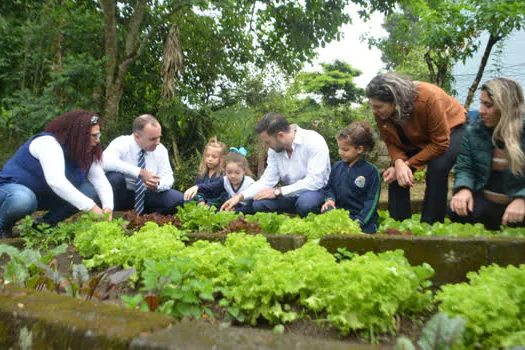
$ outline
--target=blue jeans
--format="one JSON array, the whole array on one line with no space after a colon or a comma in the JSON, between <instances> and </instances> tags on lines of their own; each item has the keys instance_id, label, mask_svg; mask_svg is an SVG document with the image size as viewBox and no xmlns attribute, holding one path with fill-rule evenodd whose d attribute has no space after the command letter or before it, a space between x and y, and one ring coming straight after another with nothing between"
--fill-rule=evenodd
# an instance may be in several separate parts
<instances>
[{"instance_id":1,"label":"blue jeans","mask_svg":"<svg viewBox=\"0 0 525 350\"><path fill-rule=\"evenodd\" d=\"M183 193L182 193L173 189L166 190L168 191L157 192L147 189L146 191L144 203L144 213L159 213L165 215L174 214L179 206L183 205L184 203ZM127 186L125 177L122 173L114 172L108 172L106 175L113 189L114 197L114 210L130 210L134 209L135 195L135 191L127 189Z\"/></svg>"},{"instance_id":2,"label":"blue jeans","mask_svg":"<svg viewBox=\"0 0 525 350\"><path fill-rule=\"evenodd\" d=\"M311 212L318 214L320 213L320 209L324 201L324 193L321 189L317 191L308 191L302 192L299 196L285 197L278 199L273 199L253 200L253 208L254 212L261 212L296 213L303 217L307 216Z\"/></svg>"},{"instance_id":3,"label":"blue jeans","mask_svg":"<svg viewBox=\"0 0 525 350\"><path fill-rule=\"evenodd\" d=\"M42 218L44 222L51 225L55 225L59 222L80 211L68 202L59 197L53 193L38 196L30 189L24 185L12 183L0 186L0 229L9 231L18 220L32 213L37 210L49 210ZM98 198L95 190L91 183L86 181L77 188L82 193L96 202L98 202Z\"/></svg>"}]
</instances>

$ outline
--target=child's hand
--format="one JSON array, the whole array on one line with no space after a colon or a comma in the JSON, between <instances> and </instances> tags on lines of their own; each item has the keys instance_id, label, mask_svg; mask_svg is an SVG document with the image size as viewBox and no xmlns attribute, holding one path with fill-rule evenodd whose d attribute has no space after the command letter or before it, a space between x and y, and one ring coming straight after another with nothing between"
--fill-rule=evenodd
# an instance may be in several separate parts
<instances>
[{"instance_id":1,"label":"child's hand","mask_svg":"<svg viewBox=\"0 0 525 350\"><path fill-rule=\"evenodd\" d=\"M184 196L184 200L188 200L192 199L197 193L198 191L198 186L196 185L192 187L185 191Z\"/></svg>"},{"instance_id":2,"label":"child's hand","mask_svg":"<svg viewBox=\"0 0 525 350\"><path fill-rule=\"evenodd\" d=\"M331 200L327 200L322 206L321 208L321 212L323 212L331 208L335 209L336 208L335 201Z\"/></svg>"},{"instance_id":3,"label":"child's hand","mask_svg":"<svg viewBox=\"0 0 525 350\"><path fill-rule=\"evenodd\" d=\"M207 203L203 201L196 203L201 206L205 206L209 208L209 204L208 206Z\"/></svg>"}]
</instances>

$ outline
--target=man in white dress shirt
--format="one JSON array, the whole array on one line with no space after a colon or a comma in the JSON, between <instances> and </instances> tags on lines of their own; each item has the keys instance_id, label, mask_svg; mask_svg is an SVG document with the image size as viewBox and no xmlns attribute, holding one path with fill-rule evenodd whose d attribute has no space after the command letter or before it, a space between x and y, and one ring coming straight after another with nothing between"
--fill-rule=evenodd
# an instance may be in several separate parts
<instances>
[{"instance_id":1,"label":"man in white dress shirt","mask_svg":"<svg viewBox=\"0 0 525 350\"><path fill-rule=\"evenodd\" d=\"M150 213L157 212L164 215L174 213L177 206L182 205L184 201L182 193L173 189L174 175L170 163L167 148L160 143L162 132L161 125L154 116L146 114L136 118L133 123L133 133L129 135L119 136L111 142L104 152L104 168L107 177L113 188L115 204L115 210L129 210L135 207L135 192L137 180L140 178L146 188L144 199L144 213ZM145 163L145 168L139 167L139 152L143 152Z\"/></svg>"},{"instance_id":2,"label":"man in white dress shirt","mask_svg":"<svg viewBox=\"0 0 525 350\"><path fill-rule=\"evenodd\" d=\"M277 113L267 113L258 123L255 129L261 141L269 148L268 153L267 166L261 178L244 191L234 196L221 207L222 210L230 210L243 199L254 199L253 204L254 211L297 213L304 217L310 212L319 213L324 200L323 188L327 183L330 172L330 165L329 150L325 139L315 131L302 129L295 124L290 125L285 117ZM282 188L279 183L283 184Z\"/></svg>"}]
</instances>

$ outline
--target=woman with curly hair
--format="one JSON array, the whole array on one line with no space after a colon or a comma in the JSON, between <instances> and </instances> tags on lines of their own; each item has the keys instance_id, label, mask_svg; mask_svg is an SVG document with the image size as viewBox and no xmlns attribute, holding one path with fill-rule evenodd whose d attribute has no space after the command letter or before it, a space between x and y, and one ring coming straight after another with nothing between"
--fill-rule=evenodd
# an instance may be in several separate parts
<instances>
[{"instance_id":1,"label":"woman with curly hair","mask_svg":"<svg viewBox=\"0 0 525 350\"><path fill-rule=\"evenodd\" d=\"M455 169L454 195L451 201L449 216L453 221L474 223L479 222L483 223L487 229L496 230L502 225L517 226L525 226L525 105L522 87L516 81L506 78L498 78L487 81L481 88L479 117L470 124L465 134Z\"/></svg>"},{"instance_id":2,"label":"woman with curly hair","mask_svg":"<svg viewBox=\"0 0 525 350\"><path fill-rule=\"evenodd\" d=\"M459 102L437 86L429 83L412 81L409 77L397 74L381 74L372 79L365 90L381 135L385 142L391 158L391 164L383 174L383 180L389 184L388 196L390 216L397 220L402 220L411 217L410 190L414 183L413 171L426 168L426 186L421 221L432 224L444 220L447 207L448 175L455 162L461 143L466 121L466 112Z\"/></svg>"},{"instance_id":3,"label":"woman with curly hair","mask_svg":"<svg viewBox=\"0 0 525 350\"><path fill-rule=\"evenodd\" d=\"M100 144L100 128L99 117L93 113L82 110L76 110L64 114L52 121L45 127L45 131L34 136L18 149L16 153L7 162L0 173L0 233L2 238L11 237L11 230L16 221L38 210L49 210L37 223L45 223L53 226L80 210L93 212L97 214L107 213L111 215L113 208L113 193L102 167L102 148ZM99 197L103 208L96 203Z\"/></svg>"}]
</instances>

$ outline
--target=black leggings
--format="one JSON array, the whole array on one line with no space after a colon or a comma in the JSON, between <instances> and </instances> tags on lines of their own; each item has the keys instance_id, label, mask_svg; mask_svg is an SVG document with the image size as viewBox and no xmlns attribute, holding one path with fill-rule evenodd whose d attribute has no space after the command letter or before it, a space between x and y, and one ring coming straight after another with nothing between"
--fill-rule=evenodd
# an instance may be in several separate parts
<instances>
[{"instance_id":1,"label":"black leggings","mask_svg":"<svg viewBox=\"0 0 525 350\"><path fill-rule=\"evenodd\" d=\"M497 204L485 198L482 190L473 193L474 203L473 212L469 212L467 216L460 216L449 208L448 213L449 218L454 222L465 223L483 223L488 230L499 230L501 225L502 218L505 212L507 205ZM525 221L520 224L510 224L509 227L516 227L525 226Z\"/></svg>"},{"instance_id":2,"label":"black leggings","mask_svg":"<svg viewBox=\"0 0 525 350\"><path fill-rule=\"evenodd\" d=\"M431 224L435 222L443 222L447 211L448 177L449 173L454 164L459 153L462 140L466 125L464 124L457 127L452 131L448 150L443 154L429 161L427 165L426 176L426 186L421 221ZM410 189L398 185L396 180L389 185L388 191L389 209L390 216L396 220L403 220L411 217L412 213L410 199Z\"/></svg>"}]
</instances>

